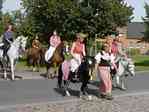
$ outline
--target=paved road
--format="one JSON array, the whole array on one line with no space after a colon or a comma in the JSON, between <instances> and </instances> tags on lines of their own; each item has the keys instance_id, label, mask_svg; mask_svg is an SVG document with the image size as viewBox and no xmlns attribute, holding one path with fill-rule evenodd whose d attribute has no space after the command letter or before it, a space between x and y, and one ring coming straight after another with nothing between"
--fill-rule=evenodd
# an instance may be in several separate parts
<instances>
[{"instance_id":1,"label":"paved road","mask_svg":"<svg viewBox=\"0 0 149 112\"><path fill-rule=\"evenodd\" d=\"M62 95L62 91L59 91L56 86L56 80L49 80L41 78L38 79L31 79L12 81L14 82L10 81L0 80L0 107L3 106L13 105L20 104L34 103L39 102L44 102L55 101L69 99L72 97L63 97ZM115 95L122 95L127 93L142 92L148 92L149 94L149 72L141 72L143 73L138 73L135 75L137 76L132 79L129 77L128 81L127 79L128 90L124 92L125 91L114 90L113 93ZM96 95L98 91L98 89L96 83L94 84L89 85L89 93ZM79 85L72 85L70 86L74 89L71 92L73 93L73 97L76 97L78 93L79 87ZM17 74L21 74L19 71ZM35 75L37 75L36 73Z\"/></svg>"}]
</instances>

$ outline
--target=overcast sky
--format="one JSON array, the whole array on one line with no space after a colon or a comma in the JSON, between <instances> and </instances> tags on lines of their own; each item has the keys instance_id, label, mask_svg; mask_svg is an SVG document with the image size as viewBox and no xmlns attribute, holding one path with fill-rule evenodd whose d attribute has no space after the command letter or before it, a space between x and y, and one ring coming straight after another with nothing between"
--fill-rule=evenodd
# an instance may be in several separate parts
<instances>
[{"instance_id":1,"label":"overcast sky","mask_svg":"<svg viewBox=\"0 0 149 112\"><path fill-rule=\"evenodd\" d=\"M144 16L145 16L145 12L144 7L145 2L149 3L149 0L126 0L128 3L129 4L133 7L134 7L134 17L135 17L133 21L142 21L141 17ZM4 4L3 5L3 11L5 12L9 11L9 12L13 10L15 10L21 8L20 4L20 0L6 0Z\"/></svg>"}]
</instances>

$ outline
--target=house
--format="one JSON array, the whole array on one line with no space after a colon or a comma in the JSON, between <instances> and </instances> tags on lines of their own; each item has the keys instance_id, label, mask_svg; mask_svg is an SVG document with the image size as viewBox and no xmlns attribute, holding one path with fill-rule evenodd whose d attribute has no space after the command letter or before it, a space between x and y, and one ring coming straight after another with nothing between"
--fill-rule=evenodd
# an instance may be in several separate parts
<instances>
[{"instance_id":1,"label":"house","mask_svg":"<svg viewBox=\"0 0 149 112\"><path fill-rule=\"evenodd\" d=\"M127 26L122 27L118 27L117 30L119 33L123 34L123 37L121 39L125 47L127 47L129 49L139 49L141 54L144 54L149 51L149 43L142 41L142 39L144 36L144 34L143 34L145 31L145 26L143 22L130 22L132 23L128 23ZM95 41L98 41L103 42L107 40L103 39L99 39L99 38ZM110 41L112 40L108 37L107 36L108 41Z\"/></svg>"},{"instance_id":2,"label":"house","mask_svg":"<svg viewBox=\"0 0 149 112\"><path fill-rule=\"evenodd\" d=\"M124 41L128 48L140 49L140 52L144 54L145 53L149 50L149 43L142 41L143 36L144 38L145 26L143 22L130 22L132 23L128 23L127 26L121 28L117 28L117 30L121 33L123 33L126 39L123 39L126 41Z\"/></svg>"}]
</instances>

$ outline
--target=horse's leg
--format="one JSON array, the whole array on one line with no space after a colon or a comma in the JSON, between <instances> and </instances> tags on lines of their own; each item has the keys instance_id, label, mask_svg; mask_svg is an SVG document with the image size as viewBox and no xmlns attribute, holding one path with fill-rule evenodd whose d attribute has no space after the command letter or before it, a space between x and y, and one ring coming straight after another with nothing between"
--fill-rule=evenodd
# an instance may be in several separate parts
<instances>
[{"instance_id":1,"label":"horse's leg","mask_svg":"<svg viewBox=\"0 0 149 112\"><path fill-rule=\"evenodd\" d=\"M37 72L41 71L39 70L40 66L40 60L37 60L37 64L36 62L37 68Z\"/></svg>"},{"instance_id":2,"label":"horse's leg","mask_svg":"<svg viewBox=\"0 0 149 112\"><path fill-rule=\"evenodd\" d=\"M117 87L121 86L120 85L120 76L116 74L115 76L116 86Z\"/></svg>"},{"instance_id":3,"label":"horse's leg","mask_svg":"<svg viewBox=\"0 0 149 112\"><path fill-rule=\"evenodd\" d=\"M71 96L68 90L69 84L70 83L69 80L64 80L64 89L65 93L67 96Z\"/></svg>"},{"instance_id":4,"label":"horse's leg","mask_svg":"<svg viewBox=\"0 0 149 112\"><path fill-rule=\"evenodd\" d=\"M54 63L54 74L52 75L53 79L55 77L57 77L58 73L58 68L56 63Z\"/></svg>"},{"instance_id":5,"label":"horse's leg","mask_svg":"<svg viewBox=\"0 0 149 112\"><path fill-rule=\"evenodd\" d=\"M70 96L70 94L68 90L69 84L70 83L68 79L64 80L63 79L63 75L64 75L62 70L62 66L61 64L58 68L58 87L61 88L62 88L62 82L63 82L64 96L66 96L64 95Z\"/></svg>"},{"instance_id":6,"label":"horse's leg","mask_svg":"<svg viewBox=\"0 0 149 112\"><path fill-rule=\"evenodd\" d=\"M126 90L125 83L125 79L126 77L124 75L120 77L120 89L125 91Z\"/></svg>"},{"instance_id":7,"label":"horse's leg","mask_svg":"<svg viewBox=\"0 0 149 112\"><path fill-rule=\"evenodd\" d=\"M7 64L5 59L2 59L2 65L4 77L4 79L8 80L7 79Z\"/></svg>"},{"instance_id":8,"label":"horse's leg","mask_svg":"<svg viewBox=\"0 0 149 112\"><path fill-rule=\"evenodd\" d=\"M7 80L7 68L5 64L3 67L4 75L4 79Z\"/></svg>"},{"instance_id":9,"label":"horse's leg","mask_svg":"<svg viewBox=\"0 0 149 112\"><path fill-rule=\"evenodd\" d=\"M62 86L62 80L63 72L62 74L61 64L58 69L58 78L57 76L58 81L57 84L60 89Z\"/></svg>"},{"instance_id":10,"label":"horse's leg","mask_svg":"<svg viewBox=\"0 0 149 112\"><path fill-rule=\"evenodd\" d=\"M87 90L87 84L88 84L90 79L90 75L89 74L87 75L86 73L86 76L82 76L82 85L80 89L80 97L83 95L88 95ZM83 75L85 75L84 73Z\"/></svg>"},{"instance_id":11,"label":"horse's leg","mask_svg":"<svg viewBox=\"0 0 149 112\"><path fill-rule=\"evenodd\" d=\"M48 79L52 78L51 72L51 68L50 64L47 63L46 70L47 68L46 76Z\"/></svg>"},{"instance_id":12,"label":"horse's leg","mask_svg":"<svg viewBox=\"0 0 149 112\"><path fill-rule=\"evenodd\" d=\"M14 80L15 80L14 69L14 59L10 59L11 71L11 79Z\"/></svg>"},{"instance_id":13,"label":"horse's leg","mask_svg":"<svg viewBox=\"0 0 149 112\"><path fill-rule=\"evenodd\" d=\"M34 65L36 65L34 60L33 62L33 67L32 71L35 72L36 70L36 66Z\"/></svg>"}]
</instances>

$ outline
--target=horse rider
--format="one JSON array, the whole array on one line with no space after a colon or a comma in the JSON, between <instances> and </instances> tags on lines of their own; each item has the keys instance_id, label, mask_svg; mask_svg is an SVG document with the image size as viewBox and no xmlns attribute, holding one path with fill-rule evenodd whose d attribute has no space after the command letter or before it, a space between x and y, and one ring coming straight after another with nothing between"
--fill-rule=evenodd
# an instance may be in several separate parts
<instances>
[{"instance_id":1,"label":"horse rider","mask_svg":"<svg viewBox=\"0 0 149 112\"><path fill-rule=\"evenodd\" d=\"M114 61L115 57L114 56L110 51L110 45L106 43L102 46L102 50L95 56L96 63L97 63L96 65L96 69L101 81L101 83L99 87L101 95L100 93L100 97L103 98L104 98L108 100L112 100L113 98L111 93L112 91L112 83L110 71L110 66L112 66L116 69L117 69Z\"/></svg>"},{"instance_id":2,"label":"horse rider","mask_svg":"<svg viewBox=\"0 0 149 112\"><path fill-rule=\"evenodd\" d=\"M111 52L115 55L116 59L118 58L122 58L121 57L127 60L127 55L125 49L121 40L121 39L123 36L123 34L120 34L113 40L111 48Z\"/></svg>"},{"instance_id":3,"label":"horse rider","mask_svg":"<svg viewBox=\"0 0 149 112\"><path fill-rule=\"evenodd\" d=\"M71 49L71 51L70 51L73 58L71 61L71 65L70 70L72 74L72 76L75 75L76 70L77 70L81 63L83 56L86 56L86 52L85 48L84 39L87 35L86 35L82 33L77 33L76 36L76 41L73 42Z\"/></svg>"},{"instance_id":4,"label":"horse rider","mask_svg":"<svg viewBox=\"0 0 149 112\"><path fill-rule=\"evenodd\" d=\"M5 32L4 33L3 38L4 48L3 57L7 57L7 52L9 48L11 43L13 42L14 38L13 26L11 25L12 24L8 25Z\"/></svg>"},{"instance_id":5,"label":"horse rider","mask_svg":"<svg viewBox=\"0 0 149 112\"><path fill-rule=\"evenodd\" d=\"M32 42L32 48L37 48L35 49L41 48L41 43L40 43L38 35L37 34L35 38Z\"/></svg>"},{"instance_id":6,"label":"horse rider","mask_svg":"<svg viewBox=\"0 0 149 112\"><path fill-rule=\"evenodd\" d=\"M50 46L48 50L45 54L45 61L48 62L53 55L56 49L60 44L61 43L61 39L60 36L58 36L56 29L53 33L53 34L50 38L49 40Z\"/></svg>"}]
</instances>

